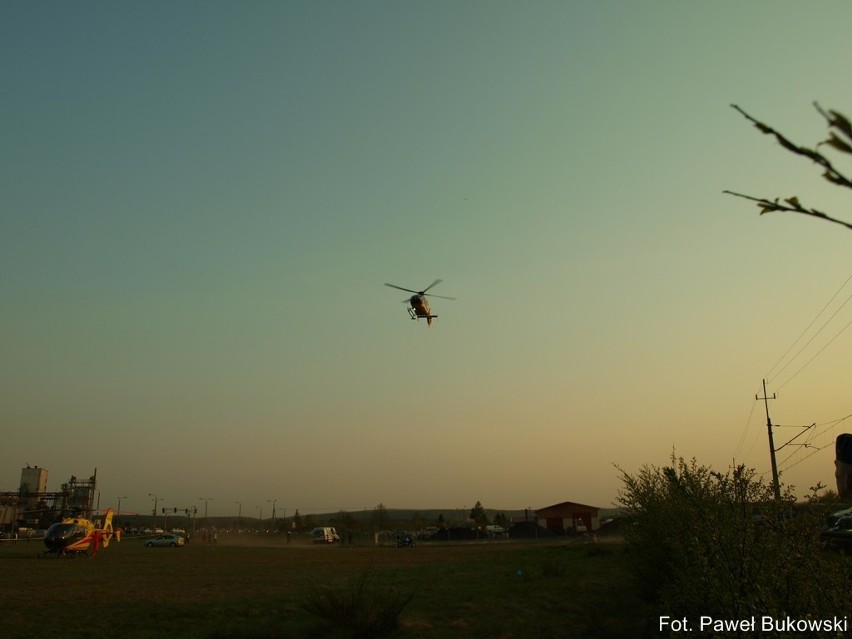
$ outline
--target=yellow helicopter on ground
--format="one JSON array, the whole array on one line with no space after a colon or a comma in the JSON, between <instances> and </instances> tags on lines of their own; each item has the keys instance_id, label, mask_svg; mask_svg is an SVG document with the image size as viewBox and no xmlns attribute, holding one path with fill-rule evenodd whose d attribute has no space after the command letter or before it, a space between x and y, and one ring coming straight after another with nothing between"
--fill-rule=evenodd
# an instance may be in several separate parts
<instances>
[{"instance_id":1,"label":"yellow helicopter on ground","mask_svg":"<svg viewBox=\"0 0 852 639\"><path fill-rule=\"evenodd\" d=\"M72 517L64 518L61 522L55 523L48 528L45 534L44 543L47 549L41 556L45 557L49 554L76 556L80 553L92 552L91 556L95 556L100 547L107 548L113 535L120 541L120 532L113 530L112 520L114 512L110 507L106 512L102 527L88 519L81 517Z\"/></svg>"},{"instance_id":2,"label":"yellow helicopter on ground","mask_svg":"<svg viewBox=\"0 0 852 639\"><path fill-rule=\"evenodd\" d=\"M417 291L398 286L394 284L384 283L387 286L415 294L403 301L410 304L410 308L407 309L412 320L422 318L426 319L428 326L431 326L432 320L439 316L432 314L427 300L427 291L442 281L441 279L436 279L433 283L421 291ZM455 300L456 298L431 294L428 294L428 296L451 300Z\"/></svg>"}]
</instances>

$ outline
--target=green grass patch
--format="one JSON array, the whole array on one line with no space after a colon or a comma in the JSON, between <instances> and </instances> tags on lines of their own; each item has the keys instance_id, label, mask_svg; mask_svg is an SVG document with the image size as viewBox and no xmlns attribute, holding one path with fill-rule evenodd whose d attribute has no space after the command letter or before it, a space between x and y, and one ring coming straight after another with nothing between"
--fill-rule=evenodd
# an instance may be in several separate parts
<instances>
[{"instance_id":1,"label":"green grass patch","mask_svg":"<svg viewBox=\"0 0 852 639\"><path fill-rule=\"evenodd\" d=\"M620 545L597 546L566 542L499 542L419 545L415 548L313 546L272 542L247 545L243 539L220 536L219 545L191 545L181 548L145 548L138 540L126 538L93 558L36 558L40 542L0 545L0 599L3 603L2 636L7 639L41 636L68 636L69 629L91 636L120 636L124 639L176 637L191 639L280 639L285 638L377 636L379 632L363 634L363 627L377 628L391 637L434 639L450 637L511 639L525 637L641 637L656 624L631 582Z\"/></svg>"}]
</instances>

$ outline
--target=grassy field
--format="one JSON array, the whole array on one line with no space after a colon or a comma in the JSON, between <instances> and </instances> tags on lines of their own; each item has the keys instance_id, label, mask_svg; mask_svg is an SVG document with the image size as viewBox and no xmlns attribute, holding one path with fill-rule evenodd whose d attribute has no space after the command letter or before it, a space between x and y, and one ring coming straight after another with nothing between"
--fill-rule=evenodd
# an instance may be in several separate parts
<instances>
[{"instance_id":1,"label":"grassy field","mask_svg":"<svg viewBox=\"0 0 852 639\"><path fill-rule=\"evenodd\" d=\"M525 637L649 637L658 620L641 602L624 566L624 547L616 543L586 544L574 541L437 543L408 548L366 545L349 547L281 543L277 538L220 536L217 545L190 544L182 548L144 548L140 540L126 537L93 557L37 559L41 541L0 545L0 636L6 638L97 636L131 638L172 637L214 639L345 637L347 633L330 627L303 607L308 598L324 589L345 594L364 577L370 592L379 598L413 596L400 615L400 627L390 636L432 639L451 637L507 639Z\"/></svg>"}]
</instances>

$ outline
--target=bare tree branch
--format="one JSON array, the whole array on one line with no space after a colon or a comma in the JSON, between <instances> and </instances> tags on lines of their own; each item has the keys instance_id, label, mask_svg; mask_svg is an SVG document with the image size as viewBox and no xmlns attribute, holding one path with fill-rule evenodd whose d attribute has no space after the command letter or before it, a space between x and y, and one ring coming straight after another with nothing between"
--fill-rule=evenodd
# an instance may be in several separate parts
<instances>
[{"instance_id":1,"label":"bare tree branch","mask_svg":"<svg viewBox=\"0 0 852 639\"><path fill-rule=\"evenodd\" d=\"M774 200L769 200L765 198L758 198L726 190L723 193L750 200L756 202L761 209L760 215L775 211L781 211L794 212L819 218L823 220L841 225L852 230L852 224L833 218L825 213L813 208L809 209L802 206L797 197L794 196L783 201L788 205L781 204L777 198Z\"/></svg>"},{"instance_id":2,"label":"bare tree branch","mask_svg":"<svg viewBox=\"0 0 852 639\"><path fill-rule=\"evenodd\" d=\"M753 117L737 105L730 105L763 133L774 136L782 147L794 154L808 158L824 169L823 177L833 184L852 189L852 178L840 172L827 157L817 150L795 144L780 132ZM803 214L841 225L852 230L852 224L842 221L814 208L805 208L795 196L783 199L783 203L777 198L770 200L766 198L759 198L725 190L723 193L751 200L758 204L761 215L772 211L785 211ZM815 102L814 107L825 119L829 128L829 138L819 143L816 148L826 145L839 152L852 154L852 123L843 115L833 110L825 111Z\"/></svg>"}]
</instances>

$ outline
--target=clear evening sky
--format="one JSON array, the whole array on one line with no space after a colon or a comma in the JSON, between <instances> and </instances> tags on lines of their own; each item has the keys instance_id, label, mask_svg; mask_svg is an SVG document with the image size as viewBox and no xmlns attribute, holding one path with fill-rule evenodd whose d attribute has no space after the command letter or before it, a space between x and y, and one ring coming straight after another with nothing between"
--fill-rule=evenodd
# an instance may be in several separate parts
<instances>
[{"instance_id":1,"label":"clear evening sky","mask_svg":"<svg viewBox=\"0 0 852 639\"><path fill-rule=\"evenodd\" d=\"M818 481L833 487L834 436L852 429L850 383L852 288L852 232L785 212L760 217L752 203L723 194L725 189L766 197L798 195L806 204L844 215L852 195L823 181L811 163L788 154L729 107L733 102L805 145L825 140L827 128L812 103L851 114L849 2L215 2L7 2L0 3L0 300L0 490L15 490L24 464L48 468L50 491L97 468L102 505L150 512L152 492L169 506L209 505L211 515L271 513L270 499L288 513L387 508L537 508L566 499L610 508L620 487L617 469L667 463L672 452L724 471L734 462L769 471L761 379L767 377L778 446L812 422L818 425L778 454L783 479L803 493ZM439 318L431 329L408 318L402 294L383 282L418 289L442 277L434 292L459 299L432 301Z\"/></svg>"}]
</instances>

